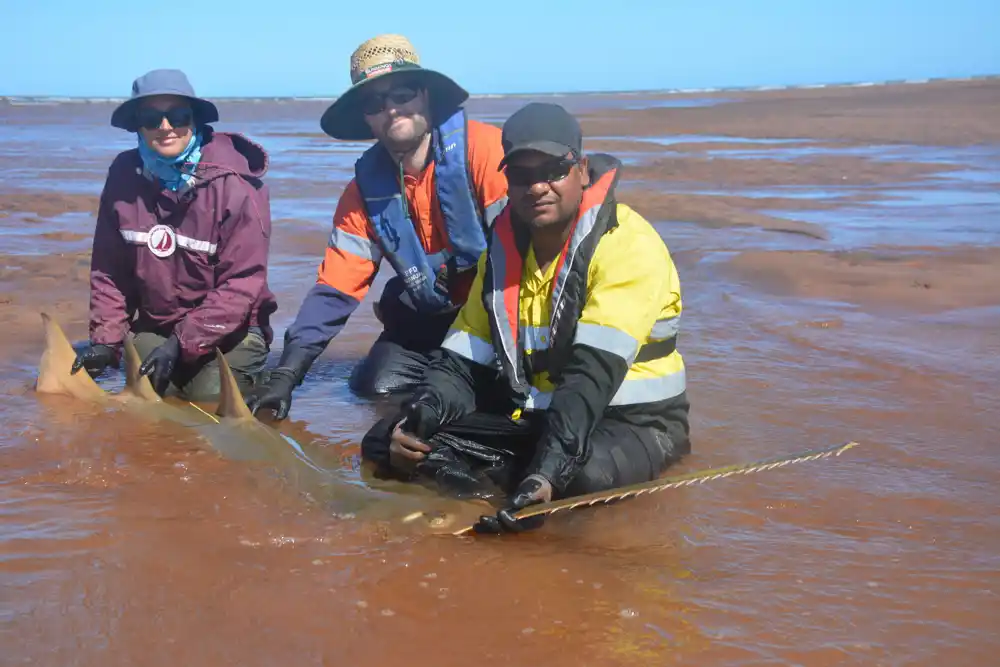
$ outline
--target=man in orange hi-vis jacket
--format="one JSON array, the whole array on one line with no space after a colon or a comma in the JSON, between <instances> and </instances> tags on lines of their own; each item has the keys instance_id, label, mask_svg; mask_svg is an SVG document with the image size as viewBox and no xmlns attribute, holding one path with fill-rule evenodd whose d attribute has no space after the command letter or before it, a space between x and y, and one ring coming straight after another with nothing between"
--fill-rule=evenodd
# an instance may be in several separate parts
<instances>
[{"instance_id":1,"label":"man in orange hi-vis jacket","mask_svg":"<svg viewBox=\"0 0 1000 667\"><path fill-rule=\"evenodd\" d=\"M272 408L278 420L288 416L293 390L366 295L384 258L397 273L387 284L375 309L384 328L365 359L354 368L349 384L353 392L365 396L407 391L422 379L429 353L438 348L467 296L492 223L506 205L507 180L498 169L503 153L500 128L468 118L462 106L469 94L445 75L420 66L417 54L406 37L382 34L360 45L351 56L351 87L328 108L321 120L321 128L333 138L349 140L378 139L355 164L355 175L338 202L329 244L316 283L303 302L294 323L286 330L284 351L268 382L254 390L246 400L254 414L261 408Z\"/></svg>"}]
</instances>

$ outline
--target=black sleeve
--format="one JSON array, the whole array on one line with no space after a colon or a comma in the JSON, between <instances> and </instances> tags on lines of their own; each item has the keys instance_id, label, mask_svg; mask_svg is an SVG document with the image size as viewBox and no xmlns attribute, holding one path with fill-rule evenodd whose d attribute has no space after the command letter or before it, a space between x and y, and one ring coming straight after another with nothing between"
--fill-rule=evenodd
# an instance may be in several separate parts
<instances>
[{"instance_id":1,"label":"black sleeve","mask_svg":"<svg viewBox=\"0 0 1000 667\"><path fill-rule=\"evenodd\" d=\"M433 352L423 380L414 390L413 401L427 404L437 412L442 425L452 422L474 411L476 406L476 399L473 362L462 357L444 348L439 348Z\"/></svg>"},{"instance_id":2,"label":"black sleeve","mask_svg":"<svg viewBox=\"0 0 1000 667\"><path fill-rule=\"evenodd\" d=\"M551 482L555 491L562 493L590 457L590 435L628 373L628 364L620 356L583 344L575 344L546 412L545 424L534 460L528 472L541 474Z\"/></svg>"}]
</instances>

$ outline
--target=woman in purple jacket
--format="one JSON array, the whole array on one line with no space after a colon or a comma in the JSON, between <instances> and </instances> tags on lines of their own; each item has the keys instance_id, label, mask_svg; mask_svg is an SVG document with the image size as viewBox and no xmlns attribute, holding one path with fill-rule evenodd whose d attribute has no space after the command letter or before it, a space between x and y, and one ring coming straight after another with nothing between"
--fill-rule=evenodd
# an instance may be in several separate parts
<instances>
[{"instance_id":1,"label":"woman in purple jacket","mask_svg":"<svg viewBox=\"0 0 1000 667\"><path fill-rule=\"evenodd\" d=\"M112 113L111 125L137 134L137 148L120 153L110 167L100 201L92 256L89 343L80 348L72 372L84 368L95 377L109 366L118 368L123 340L130 332L143 361L141 373L149 376L158 394L175 393L188 400L207 401L219 396L216 347L224 352L244 392L252 388L263 369L273 336L269 321L277 303L267 284L270 225L269 190L261 180L269 161L264 149L241 135L214 131L208 124L219 119L214 104L197 97L183 71L156 69L135 80L130 98Z\"/></svg>"}]
</instances>

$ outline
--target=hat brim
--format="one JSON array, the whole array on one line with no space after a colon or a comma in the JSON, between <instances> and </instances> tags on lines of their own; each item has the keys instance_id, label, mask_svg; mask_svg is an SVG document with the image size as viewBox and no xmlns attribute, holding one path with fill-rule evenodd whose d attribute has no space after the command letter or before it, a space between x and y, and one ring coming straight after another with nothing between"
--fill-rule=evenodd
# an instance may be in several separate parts
<instances>
[{"instance_id":1,"label":"hat brim","mask_svg":"<svg viewBox=\"0 0 1000 667\"><path fill-rule=\"evenodd\" d=\"M162 95L174 95L185 98L189 101L197 124L213 123L219 121L219 114L216 106L207 100L178 93L173 93L169 91L162 91L134 97L120 104L113 112L111 118L111 126L131 132L137 132L139 128L136 111L141 102L146 98Z\"/></svg>"},{"instance_id":2,"label":"hat brim","mask_svg":"<svg viewBox=\"0 0 1000 667\"><path fill-rule=\"evenodd\" d=\"M519 153L526 152L540 152L553 157L561 158L565 157L568 153L573 153L574 149L567 145L557 142L542 140L538 140L514 146L505 153L498 166L498 171L502 169L508 162L510 158Z\"/></svg>"},{"instance_id":3,"label":"hat brim","mask_svg":"<svg viewBox=\"0 0 1000 667\"><path fill-rule=\"evenodd\" d=\"M469 93L447 76L435 71L416 66L403 68L384 74L366 79L355 84L335 100L322 115L320 125L324 132L335 139L346 140L370 140L375 138L359 107L360 96L365 86L374 81L405 74L419 81L429 92L432 116L439 118L446 117L469 98Z\"/></svg>"}]
</instances>

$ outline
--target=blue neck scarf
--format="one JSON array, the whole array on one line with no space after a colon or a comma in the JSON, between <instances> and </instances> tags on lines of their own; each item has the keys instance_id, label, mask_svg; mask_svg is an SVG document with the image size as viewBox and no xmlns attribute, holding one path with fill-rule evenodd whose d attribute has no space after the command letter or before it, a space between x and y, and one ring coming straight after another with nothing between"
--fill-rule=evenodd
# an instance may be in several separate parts
<instances>
[{"instance_id":1,"label":"blue neck scarf","mask_svg":"<svg viewBox=\"0 0 1000 667\"><path fill-rule=\"evenodd\" d=\"M138 137L138 150L146 171L158 179L163 187L175 192L193 180L195 170L201 158L202 136L200 131L195 131L186 147L180 154L173 158L166 158L157 153L146 143L141 134L137 133Z\"/></svg>"}]
</instances>

